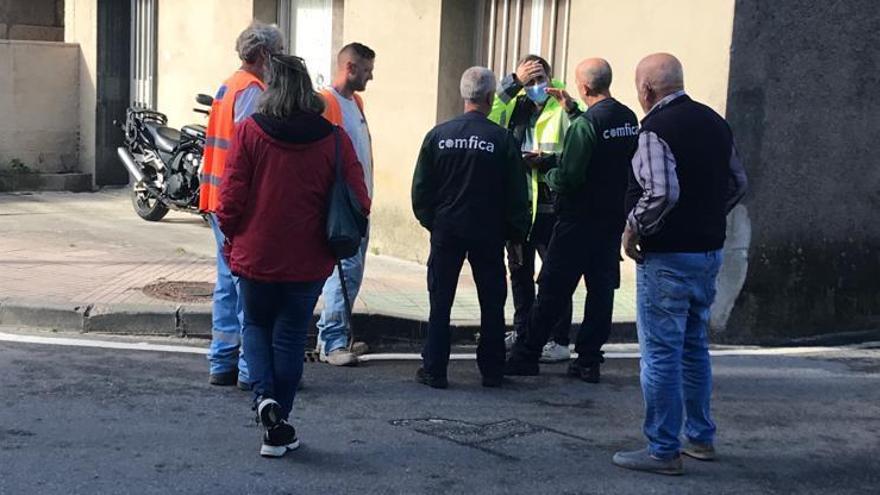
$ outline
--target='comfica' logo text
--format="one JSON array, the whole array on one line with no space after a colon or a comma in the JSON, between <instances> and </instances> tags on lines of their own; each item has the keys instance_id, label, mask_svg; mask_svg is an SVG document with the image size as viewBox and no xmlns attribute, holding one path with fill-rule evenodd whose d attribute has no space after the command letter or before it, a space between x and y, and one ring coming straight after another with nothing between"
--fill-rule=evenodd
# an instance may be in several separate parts
<instances>
[{"instance_id":1,"label":"'comfica' logo text","mask_svg":"<svg viewBox=\"0 0 880 495\"><path fill-rule=\"evenodd\" d=\"M602 135L604 139L608 139L622 137L637 136L639 131L638 126L632 126L627 122L623 127L619 127L607 129L603 131Z\"/></svg>"},{"instance_id":2,"label":"'comfica' logo text","mask_svg":"<svg viewBox=\"0 0 880 495\"><path fill-rule=\"evenodd\" d=\"M488 142L481 139L477 135L473 135L466 139L462 138L450 139L443 139L439 140L438 145L439 149L465 149L485 151L485 152L494 153L495 146L493 142Z\"/></svg>"}]
</instances>

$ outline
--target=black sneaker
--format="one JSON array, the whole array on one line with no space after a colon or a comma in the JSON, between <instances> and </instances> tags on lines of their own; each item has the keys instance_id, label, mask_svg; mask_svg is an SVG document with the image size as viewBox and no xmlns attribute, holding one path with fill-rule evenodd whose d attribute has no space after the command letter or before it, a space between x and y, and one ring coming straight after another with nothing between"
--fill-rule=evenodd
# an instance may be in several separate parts
<instances>
[{"instance_id":1,"label":"black sneaker","mask_svg":"<svg viewBox=\"0 0 880 495\"><path fill-rule=\"evenodd\" d=\"M498 388L502 386L503 382L503 375L482 375L482 386L489 388Z\"/></svg>"},{"instance_id":2,"label":"black sneaker","mask_svg":"<svg viewBox=\"0 0 880 495\"><path fill-rule=\"evenodd\" d=\"M539 365L537 361L531 361L512 355L505 364L503 374L506 376L535 376L539 375Z\"/></svg>"},{"instance_id":3,"label":"black sneaker","mask_svg":"<svg viewBox=\"0 0 880 495\"><path fill-rule=\"evenodd\" d=\"M446 376L436 376L431 374L420 367L417 371L416 377L416 381L434 388L441 389L446 389L448 386L448 382Z\"/></svg>"},{"instance_id":4,"label":"black sneaker","mask_svg":"<svg viewBox=\"0 0 880 495\"><path fill-rule=\"evenodd\" d=\"M257 418L259 423L264 427L268 429L280 424L282 420L281 415L281 408L276 400L269 398L264 398L259 401L257 408Z\"/></svg>"},{"instance_id":5,"label":"black sneaker","mask_svg":"<svg viewBox=\"0 0 880 495\"><path fill-rule=\"evenodd\" d=\"M210 385L223 386L232 386L237 384L238 380L238 370L232 370L232 371L214 374L210 374L209 381Z\"/></svg>"},{"instance_id":6,"label":"black sneaker","mask_svg":"<svg viewBox=\"0 0 880 495\"><path fill-rule=\"evenodd\" d=\"M575 360L568 365L567 375L574 378L578 378L589 383L600 383L600 363L596 362L590 363L583 363L578 360Z\"/></svg>"},{"instance_id":7,"label":"black sneaker","mask_svg":"<svg viewBox=\"0 0 880 495\"><path fill-rule=\"evenodd\" d=\"M264 431L260 455L266 457L271 457L275 458L283 456L288 451L296 450L300 445L297 437L295 428L284 420L280 420L280 422L274 426L268 428Z\"/></svg>"},{"instance_id":8,"label":"black sneaker","mask_svg":"<svg viewBox=\"0 0 880 495\"><path fill-rule=\"evenodd\" d=\"M239 380L237 382L237 386L239 390L247 392L248 391L252 391L253 389L253 383Z\"/></svg>"}]
</instances>

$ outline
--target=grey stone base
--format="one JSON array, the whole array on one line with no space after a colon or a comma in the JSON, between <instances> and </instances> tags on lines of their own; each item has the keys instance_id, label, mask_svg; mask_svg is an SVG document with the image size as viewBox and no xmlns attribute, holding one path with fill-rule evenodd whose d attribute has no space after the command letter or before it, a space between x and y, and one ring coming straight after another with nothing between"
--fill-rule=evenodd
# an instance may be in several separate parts
<instances>
[{"instance_id":1,"label":"grey stone base","mask_svg":"<svg viewBox=\"0 0 880 495\"><path fill-rule=\"evenodd\" d=\"M12 299L0 301L0 325L20 326L92 333L191 337L210 338L212 328L210 307L203 306L171 305L166 306L106 305L78 304L58 305ZM356 313L353 317L355 340L366 342L374 350L392 351L417 349L424 341L427 331L427 322L393 315ZM474 323L465 323L451 326L453 345L475 345L479 325ZM611 342L636 342L635 323L620 322L614 324L611 337ZM313 342L316 335L316 315L310 328L309 337Z\"/></svg>"},{"instance_id":2,"label":"grey stone base","mask_svg":"<svg viewBox=\"0 0 880 495\"><path fill-rule=\"evenodd\" d=\"M54 191L87 192L93 190L92 174L72 173L20 173L0 172L0 192L19 191Z\"/></svg>"}]
</instances>

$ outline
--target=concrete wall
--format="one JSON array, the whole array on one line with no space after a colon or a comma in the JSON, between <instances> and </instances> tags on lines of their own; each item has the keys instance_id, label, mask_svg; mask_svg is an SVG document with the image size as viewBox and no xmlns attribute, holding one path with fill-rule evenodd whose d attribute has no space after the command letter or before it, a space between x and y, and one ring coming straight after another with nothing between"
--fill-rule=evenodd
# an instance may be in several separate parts
<instances>
[{"instance_id":1,"label":"concrete wall","mask_svg":"<svg viewBox=\"0 0 880 495\"><path fill-rule=\"evenodd\" d=\"M376 185L371 250L424 261L427 247L427 237L415 220L411 211L409 196L413 169L423 137L437 122L437 94L440 54L441 0L395 0L393 8L377 8L375 0L345 0L344 27L344 43L359 41L373 48L377 54L373 79L364 94L365 109L373 140Z\"/></svg>"},{"instance_id":2,"label":"concrete wall","mask_svg":"<svg viewBox=\"0 0 880 495\"><path fill-rule=\"evenodd\" d=\"M0 40L0 113L3 117L0 121L0 169L7 169L12 160L19 160L31 170L52 173L79 170L78 153L79 54L77 45L31 41L10 41Z\"/></svg>"},{"instance_id":3,"label":"concrete wall","mask_svg":"<svg viewBox=\"0 0 880 495\"><path fill-rule=\"evenodd\" d=\"M48 41L62 41L64 37L64 0L0 0L0 39Z\"/></svg>"},{"instance_id":4,"label":"concrete wall","mask_svg":"<svg viewBox=\"0 0 880 495\"><path fill-rule=\"evenodd\" d=\"M880 132L880 3L873 0L853 0L845 2L820 2L737 0L733 35L728 113L751 183L748 205L753 224L748 277L727 328L736 339L801 336L848 330L876 329L880 324L880 169L877 139Z\"/></svg>"},{"instance_id":5,"label":"concrete wall","mask_svg":"<svg viewBox=\"0 0 880 495\"><path fill-rule=\"evenodd\" d=\"M565 66L569 88L574 89L574 68L581 59L596 56L606 58L612 66L613 74L612 94L639 115L643 114L638 104L634 80L635 68L640 59L651 53L663 51L677 55L684 67L686 88L692 97L710 106L724 116L726 106L730 43L734 11L734 0L695 1L691 0L632 0L624 2L609 2L605 0L578 0L572 2L568 61ZM555 71L559 74L563 67L556 67Z\"/></svg>"},{"instance_id":6,"label":"concrete wall","mask_svg":"<svg viewBox=\"0 0 880 495\"><path fill-rule=\"evenodd\" d=\"M239 67L240 61L235 51L235 41L239 34L252 20L254 12L253 0L160 0L158 8L157 108L168 115L170 125L176 127L191 123L202 123L207 120L201 115L192 112L196 93L205 93L213 96L223 81Z\"/></svg>"},{"instance_id":7,"label":"concrete wall","mask_svg":"<svg viewBox=\"0 0 880 495\"><path fill-rule=\"evenodd\" d=\"M78 99L79 147L79 172L95 175L96 115L97 104L96 85L97 63L97 0L65 0L65 42L79 44L78 57Z\"/></svg>"}]
</instances>

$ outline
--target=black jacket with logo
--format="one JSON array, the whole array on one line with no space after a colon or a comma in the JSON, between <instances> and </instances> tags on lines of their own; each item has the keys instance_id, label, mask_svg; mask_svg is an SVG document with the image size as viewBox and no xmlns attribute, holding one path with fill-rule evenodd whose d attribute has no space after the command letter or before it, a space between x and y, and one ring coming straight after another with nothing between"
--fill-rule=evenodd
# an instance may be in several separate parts
<instances>
[{"instance_id":1,"label":"black jacket with logo","mask_svg":"<svg viewBox=\"0 0 880 495\"><path fill-rule=\"evenodd\" d=\"M632 158L637 146L638 120L630 109L613 98L607 98L595 104L573 121L567 134L559 167L548 174L548 183L558 194L557 212L560 218L571 220L585 220L611 235L620 236L623 230L626 216L625 199Z\"/></svg>"},{"instance_id":2,"label":"black jacket with logo","mask_svg":"<svg viewBox=\"0 0 880 495\"><path fill-rule=\"evenodd\" d=\"M415 169L412 187L413 210L420 223L434 235L450 235L469 240L496 242L507 240L522 241L527 235L530 223L527 184L522 179L522 165L520 151L510 133L492 122L479 112L468 112L447 122L439 124L427 134L423 142Z\"/></svg>"}]
</instances>

